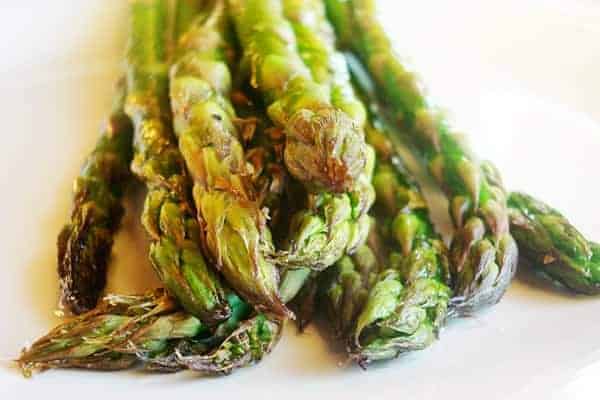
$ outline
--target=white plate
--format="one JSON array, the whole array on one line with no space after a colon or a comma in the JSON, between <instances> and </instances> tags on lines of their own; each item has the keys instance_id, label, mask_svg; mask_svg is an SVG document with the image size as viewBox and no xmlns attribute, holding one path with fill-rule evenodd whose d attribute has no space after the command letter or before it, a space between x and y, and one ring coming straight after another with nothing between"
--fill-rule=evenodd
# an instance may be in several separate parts
<instances>
[{"instance_id":1,"label":"white plate","mask_svg":"<svg viewBox=\"0 0 600 400\"><path fill-rule=\"evenodd\" d=\"M497 163L509 187L535 193L565 212L587 234L600 240L598 173L600 166L600 4L596 1L522 0L475 2L465 0L400 2L383 0L384 17L403 54L407 54L439 103L451 110L457 125L466 131L477 153ZM299 337L291 328L273 354L257 367L246 369L224 379L197 379L193 374L153 375L138 372L96 373L77 371L50 371L25 381L14 369L0 368L0 398L71 398L102 399L131 398L132 391L141 398L241 398L248 400L269 397L305 399L309 396L351 399L380 398L425 399L435 396L463 399L597 399L596 384L600 370L600 298L573 297L526 278L516 280L501 304L476 318L454 323L442 333L440 341L425 351L372 367L368 372L338 365L342 358L314 329ZM125 37L127 3L119 0L57 1L2 2L0 16L0 112L2 124L0 155L0 187L2 192L0 294L2 335L0 357L11 358L26 341L37 337L58 321L51 315L56 302L55 236L67 216L71 181L95 140L98 123L110 104L111 84L116 78ZM118 236L109 290L135 293L157 284L145 257L145 243L139 229L128 228ZM131 222L137 218L136 209L126 215Z\"/></svg>"}]
</instances>

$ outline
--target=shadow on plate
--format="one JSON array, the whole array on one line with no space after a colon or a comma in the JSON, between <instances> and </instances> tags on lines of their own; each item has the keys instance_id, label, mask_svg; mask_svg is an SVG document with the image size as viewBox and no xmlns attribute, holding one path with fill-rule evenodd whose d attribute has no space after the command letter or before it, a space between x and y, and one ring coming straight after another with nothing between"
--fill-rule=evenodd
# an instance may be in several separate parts
<instances>
[{"instance_id":1,"label":"shadow on plate","mask_svg":"<svg viewBox=\"0 0 600 400\"><path fill-rule=\"evenodd\" d=\"M520 260L517 274L509 290L508 295L512 298L525 298L529 301L533 301L546 304L551 304L564 305L570 303L580 303L594 301L598 301L599 296L592 296L577 294L561 285L561 284L552 280L542 272L530 267L525 260Z\"/></svg>"}]
</instances>

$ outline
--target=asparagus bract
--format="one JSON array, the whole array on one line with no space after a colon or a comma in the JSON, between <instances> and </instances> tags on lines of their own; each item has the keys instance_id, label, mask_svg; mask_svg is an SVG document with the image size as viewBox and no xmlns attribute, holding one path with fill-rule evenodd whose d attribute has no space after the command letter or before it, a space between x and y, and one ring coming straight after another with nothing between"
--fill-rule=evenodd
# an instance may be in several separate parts
<instances>
[{"instance_id":1,"label":"asparagus bract","mask_svg":"<svg viewBox=\"0 0 600 400\"><path fill-rule=\"evenodd\" d=\"M528 261L531 266L576 292L586 294L600 294L600 245L586 239L561 213L531 196L524 193L512 192L508 199L511 229L521 253Z\"/></svg>"},{"instance_id":2,"label":"asparagus bract","mask_svg":"<svg viewBox=\"0 0 600 400\"><path fill-rule=\"evenodd\" d=\"M87 157L79 175L74 183L73 204L69 223L63 227L58 238L58 271L61 295L60 304L76 315L94 308L106 284L106 271L114 236L124 211L121 203L124 187L130 177L129 166L132 156L132 125L122 109L125 96L125 82L119 82L112 110L103 126L101 135L92 153Z\"/></svg>"},{"instance_id":3,"label":"asparagus bract","mask_svg":"<svg viewBox=\"0 0 600 400\"><path fill-rule=\"evenodd\" d=\"M252 181L258 194L258 202L268 214L268 224L271 229L277 229L289 211L289 204L284 204L284 197L287 184L289 178L285 167L281 164L283 145L278 141L280 137L280 131L274 128L268 127L264 130L264 126L257 128L261 131L257 136L256 140L252 141L246 153L246 159L252 166ZM261 125L261 121L256 123Z\"/></svg>"},{"instance_id":4,"label":"asparagus bract","mask_svg":"<svg viewBox=\"0 0 600 400\"><path fill-rule=\"evenodd\" d=\"M189 181L186 175L184 163L171 130L168 91L168 81L165 48L166 2L160 0L137 0L131 2L131 33L127 56L127 74L128 92L125 109L134 124L134 157L131 170L144 182L148 189L141 221L151 239L150 257L154 268L164 284L187 311L210 324L227 318L230 311L217 275L205 262L198 243L199 228L189 193Z\"/></svg>"},{"instance_id":5,"label":"asparagus bract","mask_svg":"<svg viewBox=\"0 0 600 400\"><path fill-rule=\"evenodd\" d=\"M435 108L429 105L423 90L412 73L408 71L392 48L391 42L376 17L375 3L371 0L326 0L329 15L338 33L341 44L356 53L371 75L376 85L382 101L389 105L395 120L417 145L432 174L450 199L450 212L458 230L451 252L451 264L456 281L455 285L456 297L453 301L453 313L467 314L500 301L516 269L517 249L509 230L506 196L500 180L491 181L487 179L482 168Z\"/></svg>"},{"instance_id":6,"label":"asparagus bract","mask_svg":"<svg viewBox=\"0 0 600 400\"><path fill-rule=\"evenodd\" d=\"M274 251L270 230L266 225L266 218L250 181L251 175L234 121L236 116L229 98L231 94L231 77L228 64L231 60L234 50L227 35L227 20L223 1L214 1L206 12L200 14L179 41L177 60L171 70L171 104L174 116L175 131L179 140L179 148L194 182L193 192L202 231L201 239L229 284L258 310L272 313L280 317L292 315L278 297L278 272L275 265L265 257Z\"/></svg>"},{"instance_id":7,"label":"asparagus bract","mask_svg":"<svg viewBox=\"0 0 600 400\"><path fill-rule=\"evenodd\" d=\"M252 92L245 82L238 82L239 87L234 89L231 95L231 100L237 115L236 125L243 141L246 143L245 157L251 171L250 180L255 189L258 203L268 215L268 224L271 229L280 230L294 206L295 199L286 197L290 188L290 178L283 163L284 135L281 129L274 126L266 114L266 111L259 100L254 97Z\"/></svg>"},{"instance_id":8,"label":"asparagus bract","mask_svg":"<svg viewBox=\"0 0 600 400\"><path fill-rule=\"evenodd\" d=\"M286 135L285 162L290 173L304 184L309 190L320 189L342 192L351 188L363 170L366 156L364 138L352 119L332 105L330 88L316 82L300 56L294 31L284 17L281 2L274 0L229 0L230 11L235 22L238 37L243 49L243 63L250 70L252 86L261 92L268 107L268 114L277 126L283 129Z\"/></svg>"}]
</instances>

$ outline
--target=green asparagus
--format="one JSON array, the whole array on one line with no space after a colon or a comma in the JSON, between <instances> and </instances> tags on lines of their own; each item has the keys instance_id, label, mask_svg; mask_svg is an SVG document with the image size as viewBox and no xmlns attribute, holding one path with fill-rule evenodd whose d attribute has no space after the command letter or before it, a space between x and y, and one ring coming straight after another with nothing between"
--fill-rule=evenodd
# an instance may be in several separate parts
<instances>
[{"instance_id":1,"label":"green asparagus","mask_svg":"<svg viewBox=\"0 0 600 400\"><path fill-rule=\"evenodd\" d=\"M336 29L341 44L356 53L372 76L381 100L388 105L397 123L417 145L432 174L450 198L450 212L458 230L451 252L451 264L455 281L456 296L452 303L453 313L468 314L499 301L503 295L516 270L517 248L509 231L508 216L505 192L499 180L492 182L485 178L482 168L470 154L439 113L427 102L424 92L413 74L406 69L393 50L391 43L376 17L374 0L326 0L328 14Z\"/></svg>"},{"instance_id":2,"label":"green asparagus","mask_svg":"<svg viewBox=\"0 0 600 400\"><path fill-rule=\"evenodd\" d=\"M294 31L284 17L281 3L276 0L229 0L230 10L243 51L242 63L248 71L252 85L262 93L270 117L278 127L282 128L286 136L284 158L288 170L311 191L324 189L336 192L343 192L352 188L363 171L367 156L363 135L352 118L332 105L330 88L315 81L300 55Z\"/></svg>"},{"instance_id":3,"label":"green asparagus","mask_svg":"<svg viewBox=\"0 0 600 400\"><path fill-rule=\"evenodd\" d=\"M147 295L137 296L127 296L107 295L94 309L58 326L46 335L36 341L29 347L23 350L18 362L25 375L30 375L33 371L51 368L80 368L112 370L128 368L137 361L138 356L150 357L152 353L161 351L167 344L167 340L183 337L192 337L206 331L206 327L199 320L192 316L185 317L181 312L177 312L177 306L174 300L166 294L164 290L160 289Z\"/></svg>"},{"instance_id":4,"label":"green asparagus","mask_svg":"<svg viewBox=\"0 0 600 400\"><path fill-rule=\"evenodd\" d=\"M87 158L80 173L74 184L73 204L69 223L63 227L58 238L58 271L61 295L60 302L62 306L72 313L77 314L87 311L95 306L106 283L106 270L113 242L113 237L118 227L124 211L121 203L124 187L130 177L129 166L132 156L132 128L129 119L123 112L123 105L125 94L125 82L119 82L112 110L102 128L102 132L94 150Z\"/></svg>"},{"instance_id":5,"label":"green asparagus","mask_svg":"<svg viewBox=\"0 0 600 400\"><path fill-rule=\"evenodd\" d=\"M171 70L170 91L175 131L178 137L179 148L194 182L193 192L201 227L201 239L230 286L259 311L269 312L280 317L292 316L278 296L278 271L275 265L267 259L268 255L275 252L270 231L266 224L267 217L261 209L260 201L249 181L251 172L246 161L239 133L234 123L235 112L229 99L231 92L231 76L228 64L232 62L234 51L228 32L224 1L216 0L192 22L189 29L179 40L176 61Z\"/></svg>"},{"instance_id":6,"label":"green asparagus","mask_svg":"<svg viewBox=\"0 0 600 400\"><path fill-rule=\"evenodd\" d=\"M227 318L230 312L220 281L215 272L206 264L198 244L200 231L189 194L190 187L184 163L171 130L168 91L168 81L165 49L166 2L161 0L136 0L131 2L131 34L127 54L127 73L128 92L125 109L134 124L134 157L131 169L145 184L148 189L141 221L151 239L150 257L155 270L168 290L176 297L185 310L198 317L205 323L212 324Z\"/></svg>"},{"instance_id":7,"label":"green asparagus","mask_svg":"<svg viewBox=\"0 0 600 400\"><path fill-rule=\"evenodd\" d=\"M417 184L411 178L399 157L390 150L392 146L383 132L389 130L381 120L374 120L368 132L368 142L377 149L378 162L373 181L378 196L374 211L378 220L377 224L391 251L386 265L379 274L356 321L349 339L349 350L352 357L364 368L371 361L396 357L401 353L423 349L434 341L445 321L452 292L449 286L450 278L446 247L429 219L427 205Z\"/></svg>"},{"instance_id":8,"label":"green asparagus","mask_svg":"<svg viewBox=\"0 0 600 400\"><path fill-rule=\"evenodd\" d=\"M30 376L34 371L52 368L78 368L102 370L115 370L126 369L140 362L146 369L167 372L190 369L209 374L223 374L258 361L272 349L279 339L282 324L263 315L251 315L251 308L234 294L227 296L232 311L230 318L218 325L213 332L197 318L181 310L174 299L161 289L145 295L135 296L108 295L91 311L60 325L25 349L17 361L26 376Z\"/></svg>"},{"instance_id":9,"label":"green asparagus","mask_svg":"<svg viewBox=\"0 0 600 400\"><path fill-rule=\"evenodd\" d=\"M282 253L283 265L288 268L284 273L281 288L282 296L294 299L290 306L296 311L298 325L301 330L311 321L317 292L317 272L326 268L338 260L345 254L350 254L357 250L365 241L369 232L370 220L366 214L374 200L374 191L370 182L374 161L374 152L369 146L365 146L367 162L353 189L343 194L336 194L326 190L316 190L309 194L304 208L293 217L290 232L287 241L288 250ZM284 0L283 5L284 15L290 22L296 36L298 49L302 60L309 69L314 80L328 89L330 97L331 104L354 121L359 132L363 136L366 111L362 103L354 93L349 73L343 55L335 50L335 38L333 30L326 18L323 2L317 1Z\"/></svg>"},{"instance_id":10,"label":"green asparagus","mask_svg":"<svg viewBox=\"0 0 600 400\"><path fill-rule=\"evenodd\" d=\"M560 213L554 209L529 195L523 193L513 192L508 199L511 230L519 247L520 252L533 268L543 272L552 279L559 282L568 288L576 292L590 295L595 294L600 294L600 245L588 240Z\"/></svg>"},{"instance_id":11,"label":"green asparagus","mask_svg":"<svg viewBox=\"0 0 600 400\"><path fill-rule=\"evenodd\" d=\"M350 74L343 54L337 51L335 44L335 33L326 16L324 3L320 0L282 0L284 16L290 23L295 34L299 54L305 65L309 68L311 75L315 82L327 88L333 106L347 115L353 120L360 134L364 136L363 128L366 120L366 111L364 106L354 93Z\"/></svg>"},{"instance_id":12,"label":"green asparagus","mask_svg":"<svg viewBox=\"0 0 600 400\"><path fill-rule=\"evenodd\" d=\"M366 213L374 201L374 191L369 182L372 173L375 157L372 149L368 148L368 163L357 185L356 190L344 195L337 195L330 192L309 194L303 209L294 215L291 223L288 249L277 255L276 261L284 267L293 269L300 268L307 268L317 271L324 270L338 260L346 253L352 253L365 241L368 234L370 222Z\"/></svg>"},{"instance_id":13,"label":"green asparagus","mask_svg":"<svg viewBox=\"0 0 600 400\"><path fill-rule=\"evenodd\" d=\"M370 122L367 127L367 142L376 150L377 160L373 182L378 196L373 212L377 219L375 232L370 233L369 247L365 246L353 257L345 257L327 271L322 279L323 300L336 335L346 340L350 357L364 367L371 361L392 358L404 352L422 349L434 341L446 318L451 295L450 280L446 249L428 217L427 206L417 185L411 178L383 131L391 129L378 114L376 106L372 105L370 109ZM371 100L358 88L367 103Z\"/></svg>"},{"instance_id":14,"label":"green asparagus","mask_svg":"<svg viewBox=\"0 0 600 400\"><path fill-rule=\"evenodd\" d=\"M249 143L246 155L253 167L252 174L252 180L260 195L261 203L269 212L269 224L281 238L286 237L289 230L289 221L299 207L297 203L298 198L305 197L306 193L303 189L290 180L285 169L282 165L283 133L280 128L273 127L250 86L242 83L240 88L233 93L232 100L240 120L242 135ZM301 329L311 320L314 303L314 296L316 287L314 279L307 283L312 273L308 268L285 270L279 289L280 299L293 310L296 318L296 323Z\"/></svg>"},{"instance_id":15,"label":"green asparagus","mask_svg":"<svg viewBox=\"0 0 600 400\"><path fill-rule=\"evenodd\" d=\"M364 172L361 176L355 190L347 194L319 193L307 194L307 205L293 216L290 226L290 234L287 240L287 250L279 252L276 261L286 268L283 274L280 289L281 297L286 301L294 299L301 292L300 298L296 299L294 308L302 313L298 323L300 328L306 325L311 318L316 292L316 273L325 269L340 259L345 254L352 254L366 241L370 227L370 219L366 213L374 202L375 194L370 182L375 161L374 150L367 146L368 161Z\"/></svg>"},{"instance_id":16,"label":"green asparagus","mask_svg":"<svg viewBox=\"0 0 600 400\"><path fill-rule=\"evenodd\" d=\"M317 270L325 269L342 257L346 252L351 253L365 242L369 229L369 219L366 215L374 200L374 191L370 183L374 159L373 150L365 144L366 163L353 189L343 194L333 193L327 190L318 190L309 194L306 208L298 213L293 220L289 240L289 251L283 253L285 267L306 267ZM328 90L331 104L354 121L358 133L363 137L366 111L362 103L354 93L349 73L343 55L337 52L334 46L333 30L326 19L324 7L321 1L283 0L283 15L289 20L297 38L297 44L302 61L309 69L314 80Z\"/></svg>"}]
</instances>

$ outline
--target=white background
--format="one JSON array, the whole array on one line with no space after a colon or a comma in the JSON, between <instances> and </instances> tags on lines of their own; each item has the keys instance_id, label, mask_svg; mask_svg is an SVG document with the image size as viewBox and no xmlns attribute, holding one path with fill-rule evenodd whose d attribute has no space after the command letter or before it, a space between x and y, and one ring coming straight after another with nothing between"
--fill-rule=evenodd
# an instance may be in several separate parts
<instances>
[{"instance_id":1,"label":"white background","mask_svg":"<svg viewBox=\"0 0 600 400\"><path fill-rule=\"evenodd\" d=\"M410 2L383 0L383 16L399 48L422 77L436 102L446 108L481 157L492 159L502 171L508 187L535 193L565 212L586 234L600 240L599 185L600 155L600 1L508 0L504 1L428 0ZM355 367L341 367L343 357L313 328L300 337L290 328L278 347L262 364L222 379L199 379L194 374L152 375L139 372L95 373L76 371L51 371L25 381L7 362L0 369L0 398L55 398L115 399L140 395L146 398L267 398L304 399L310 396L351 399L385 398L426 399L438 396L450 399L598 399L597 382L600 371L600 299L574 297L523 276L515 281L501 304L476 318L451 324L431 349L361 371ZM13 358L23 344L47 330L58 321L51 315L56 303L55 238L68 213L70 186L85 153L93 147L99 122L109 106L112 83L117 77L126 34L127 2L116 0L0 2L0 196L0 249L1 359ZM146 261L144 237L135 225L138 211L130 208L124 230L118 237L109 290L133 293L158 285Z\"/></svg>"}]
</instances>

